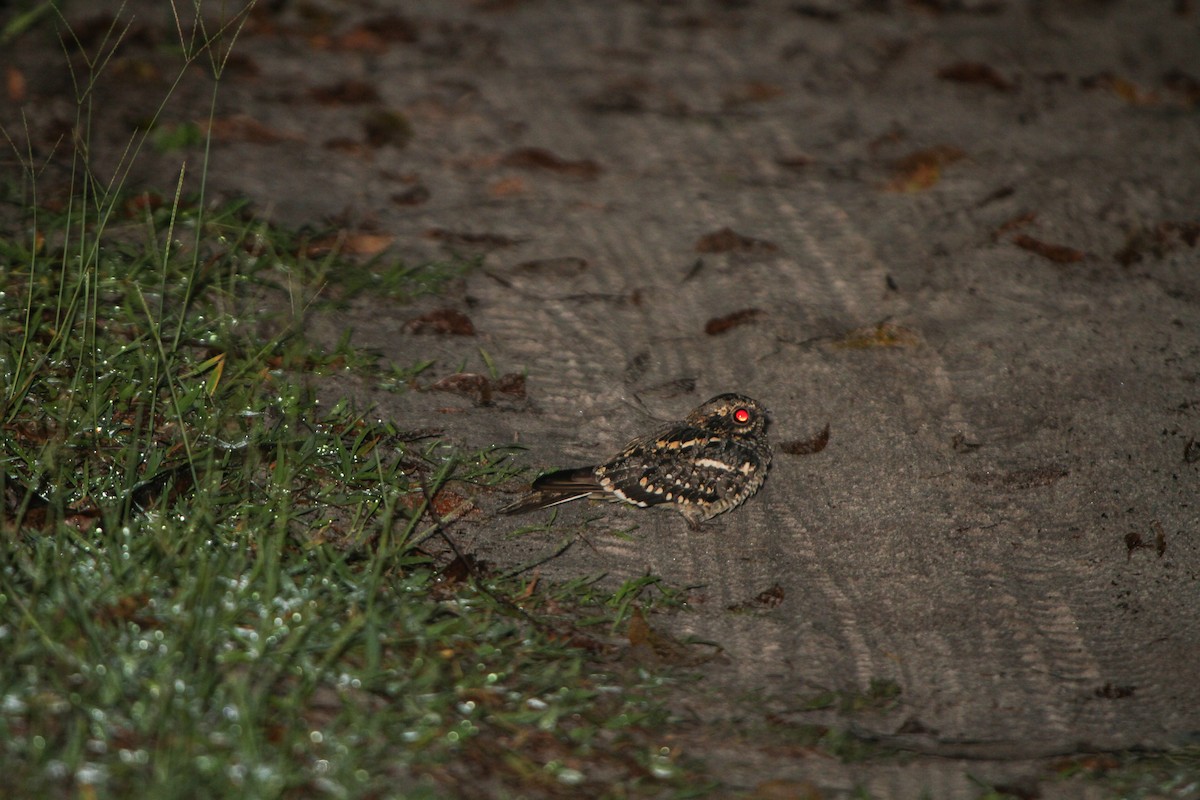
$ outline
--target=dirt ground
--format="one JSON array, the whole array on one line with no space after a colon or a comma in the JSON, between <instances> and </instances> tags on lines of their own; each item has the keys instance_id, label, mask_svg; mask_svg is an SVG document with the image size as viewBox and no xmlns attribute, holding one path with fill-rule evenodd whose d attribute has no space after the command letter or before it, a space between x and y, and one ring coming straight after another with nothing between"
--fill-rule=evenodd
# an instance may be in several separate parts
<instances>
[{"instance_id":1,"label":"dirt ground","mask_svg":"<svg viewBox=\"0 0 1200 800\"><path fill-rule=\"evenodd\" d=\"M307 320L310 332L333 342L344 331L398 365L435 358L422 386L458 373L525 372L525 394L385 393L350 380L324 387L411 427L437 427L465 446L518 442L531 469L587 464L616 452L628 439L724 390L750 394L772 409L776 463L761 494L694 533L677 514L580 504L562 509L553 530L511 537L506 533L549 517L490 518L513 494L480 494L482 510L456 530L477 556L501 567L535 560L577 530L575 545L539 568L545 580L603 573L612 584L650 572L687 593L687 607L654 623L721 648L674 701L695 732L679 744L734 787L865 788L872 797L975 797L982 781L1025 786L1059 755L1193 743L1200 732L1200 14L1195 3L1121 0L867 0L851 3L752 0L391 2L263 3L246 26L220 81L207 193L214 198L246 196L269 218L296 225L336 222L357 242L381 242L411 262L475 255L483 264L449 295L407 306L369 299ZM123 146L170 75L160 46L175 29L167 4L143 3L97 97L93 152L98 174L116 170ZM75 117L64 54L31 35L0 57L29 80L0 116L7 131L44 158ZM807 724L834 724L926 755L849 765L790 743ZM194 189L202 152L145 148L129 179L161 190L174 184L182 154ZM207 120L213 82L198 64L165 107L159 126ZM470 320L473 335L421 335L411 320L449 305ZM99 47L98 2L67 7L86 45ZM1104 796L1089 784L1054 783L1041 796ZM828 446L813 454L790 454L813 440L829 424ZM871 708L872 687L900 691L896 701ZM810 709L827 692L851 701Z\"/></svg>"}]
</instances>

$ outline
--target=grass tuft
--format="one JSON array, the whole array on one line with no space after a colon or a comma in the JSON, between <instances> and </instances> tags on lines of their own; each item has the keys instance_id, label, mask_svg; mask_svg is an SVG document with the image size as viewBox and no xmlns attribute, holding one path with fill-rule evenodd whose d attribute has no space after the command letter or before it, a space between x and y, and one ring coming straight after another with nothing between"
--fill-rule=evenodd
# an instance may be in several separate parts
<instances>
[{"instance_id":1,"label":"grass tuft","mask_svg":"<svg viewBox=\"0 0 1200 800\"><path fill-rule=\"evenodd\" d=\"M5 334L0 340L0 443L3 534L0 538L0 641L9 657L0 666L0 757L9 783L28 795L98 792L105 796L322 793L351 796L393 792L428 797L484 779L546 796L688 782L677 771L656 766L656 736L667 716L646 694L658 680L621 665L616 626L655 578L634 582L609 597L587 581L553 589L484 573L465 556L446 564L444 537L457 519L480 515L471 498L515 473L504 448L459 451L426 432L368 419L344 403L326 409L314 401L310 373L328 360L289 322L292 304L280 302L276 320L246 320L247 299L279 298L296 274L311 280L320 273L287 245L291 236L247 219L244 208L155 203L142 196L121 199L122 214L92 228L76 206L25 212L47 230L36 254L8 240L0 265ZM72 258L63 229L93 237L92 258ZM180 231L194 231L201 253L178 244ZM349 364L344 346L339 368L374 370L371 359ZM404 292L424 292L425 274Z\"/></svg>"},{"instance_id":2,"label":"grass tuft","mask_svg":"<svg viewBox=\"0 0 1200 800\"><path fill-rule=\"evenodd\" d=\"M382 237L282 229L259 220L243 202L209 207L202 196L184 197L185 168L167 193L127 190L129 168L146 142L167 152L176 146L152 108L106 178L101 179L88 138L97 110L95 89L130 25L120 16L89 36L90 55L71 53L79 139L51 158L66 162L71 188L48 198L38 191L43 168L14 145L25 179L0 187L0 583L0 767L13 796L157 797L236 796L619 796L686 792L696 781L661 762L666 712L650 697L663 680L624 662L611 599L588 581L551 588L517 574L493 575L454 547L454 524L482 517L473 499L516 472L504 447L461 451L431 433L365 417L345 401L326 408L314 399L322 374L350 371L401 392L431 362L385 367L344 340L329 353L307 341L301 321L315 303L341 303L363 292L401 302L446 289L477 265L460 261L409 266L388 258ZM197 6L172 5L182 68L204 63L218 81L246 13L206 22ZM628 615L642 588L625 588L615 614ZM65 47L84 47L70 29L62 30Z\"/></svg>"}]
</instances>

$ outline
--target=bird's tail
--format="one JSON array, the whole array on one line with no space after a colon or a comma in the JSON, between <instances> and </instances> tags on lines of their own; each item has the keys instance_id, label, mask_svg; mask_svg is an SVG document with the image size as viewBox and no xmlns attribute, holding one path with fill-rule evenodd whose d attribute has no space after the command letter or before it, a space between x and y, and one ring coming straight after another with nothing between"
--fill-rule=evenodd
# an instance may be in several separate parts
<instances>
[{"instance_id":1,"label":"bird's tail","mask_svg":"<svg viewBox=\"0 0 1200 800\"><path fill-rule=\"evenodd\" d=\"M509 514L518 514L539 509L547 508L586 497L602 490L593 473L594 467L582 467L555 471L541 476L534 481L528 494L515 502L500 509L500 513Z\"/></svg>"}]
</instances>

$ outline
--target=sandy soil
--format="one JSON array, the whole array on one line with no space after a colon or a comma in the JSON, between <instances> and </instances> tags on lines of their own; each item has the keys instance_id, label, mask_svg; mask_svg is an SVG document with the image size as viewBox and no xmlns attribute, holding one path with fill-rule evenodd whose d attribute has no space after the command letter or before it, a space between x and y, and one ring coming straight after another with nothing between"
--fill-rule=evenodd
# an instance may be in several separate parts
<instances>
[{"instance_id":1,"label":"sandy soil","mask_svg":"<svg viewBox=\"0 0 1200 800\"><path fill-rule=\"evenodd\" d=\"M392 251L414 262L467 255L483 262L451 295L405 307L369 299L307 321L311 332L332 341L345 330L399 365L433 357L424 386L462 371L526 373L525 397L496 393L492 405L446 391L387 394L349 380L324 387L412 427L438 427L466 446L519 442L531 469L594 463L630 438L724 390L751 394L773 410L776 465L759 497L693 534L678 515L581 504L561 510L554 531L509 537L517 526L545 520L474 517L457 530L476 555L502 567L533 560L576 531L576 545L539 569L546 579L602 573L613 583L649 572L688 592L687 609L654 621L673 633L719 644L722 655L696 667L704 677L675 700L694 734L681 744L736 786L864 787L875 797L976 796L970 775L1008 783L1036 776L1054 755L1109 748L1172 746L1200 732L1200 204L1200 12L1189 2L716 2L377 2L263 7L246 27L219 84L209 196L249 196L261 212L288 224L335 223L352 233L390 236ZM157 43L175 34L164 4L135 5L136 21L96 100L94 162L99 175L116 170L123 145L170 74ZM0 57L29 81L0 121L42 158L74 120L74 98L62 54L31 36ZM903 763L843 764L788 744L788 732L828 722L932 754ZM213 81L196 65L163 111L164 124L207 120ZM873 683L901 692L886 710L805 709L823 691L868 695ZM173 184L182 152L145 150L128 178L160 189ZM417 335L409 320L445 306L465 313L474 335ZM98 47L94 10L69 7L88 46ZM829 445L814 455L787 454L826 426ZM1042 795L1097 796L1087 785L1055 784ZM487 513L513 498L497 492L475 498ZM202 153L185 151L194 188ZM40 178L50 186L66 174L53 165Z\"/></svg>"}]
</instances>

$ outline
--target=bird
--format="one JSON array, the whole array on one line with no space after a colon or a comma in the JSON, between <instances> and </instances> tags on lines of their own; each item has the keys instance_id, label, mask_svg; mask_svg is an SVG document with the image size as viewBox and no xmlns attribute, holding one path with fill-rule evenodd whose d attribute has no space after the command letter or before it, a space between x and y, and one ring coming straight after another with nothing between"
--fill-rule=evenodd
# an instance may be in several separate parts
<instances>
[{"instance_id":1,"label":"bird","mask_svg":"<svg viewBox=\"0 0 1200 800\"><path fill-rule=\"evenodd\" d=\"M702 522L738 507L761 488L771 463L772 451L765 431L771 418L766 408L756 400L736 392L717 395L693 410L683 419L631 440L619 454L597 465L556 470L536 478L525 496L500 510L505 514L519 514L585 498L617 501L641 508L668 504L680 513L692 530L698 530Z\"/></svg>"}]
</instances>

